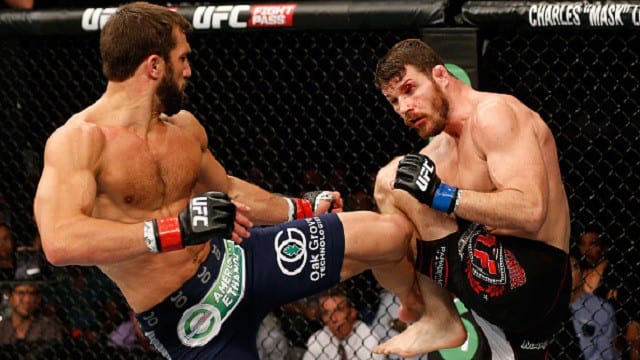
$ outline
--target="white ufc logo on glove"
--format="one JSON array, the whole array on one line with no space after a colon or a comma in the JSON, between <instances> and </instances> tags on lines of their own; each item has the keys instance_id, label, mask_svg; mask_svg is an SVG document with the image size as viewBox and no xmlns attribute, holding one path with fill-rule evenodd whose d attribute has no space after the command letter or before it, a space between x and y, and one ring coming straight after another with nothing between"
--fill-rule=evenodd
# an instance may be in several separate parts
<instances>
[{"instance_id":1,"label":"white ufc logo on glove","mask_svg":"<svg viewBox=\"0 0 640 360\"><path fill-rule=\"evenodd\" d=\"M433 166L428 163L430 162L426 161L424 161L420 173L416 181L416 185L418 186L421 191L426 191L427 188L429 184L431 175L434 171L435 170Z\"/></svg>"},{"instance_id":2,"label":"white ufc logo on glove","mask_svg":"<svg viewBox=\"0 0 640 360\"><path fill-rule=\"evenodd\" d=\"M203 227L208 227L208 218L207 197L196 197L191 200L192 227L197 228L199 221Z\"/></svg>"}]
</instances>

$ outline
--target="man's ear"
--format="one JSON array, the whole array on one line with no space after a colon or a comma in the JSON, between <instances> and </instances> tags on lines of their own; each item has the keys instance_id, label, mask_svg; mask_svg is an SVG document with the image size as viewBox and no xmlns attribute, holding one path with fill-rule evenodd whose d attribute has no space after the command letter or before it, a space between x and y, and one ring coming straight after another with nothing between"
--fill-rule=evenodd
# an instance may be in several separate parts
<instances>
[{"instance_id":1,"label":"man's ear","mask_svg":"<svg viewBox=\"0 0 640 360\"><path fill-rule=\"evenodd\" d=\"M145 70L149 77L155 80L160 79L164 73L164 68L166 65L163 58L155 54L146 58L145 63Z\"/></svg>"},{"instance_id":2,"label":"man's ear","mask_svg":"<svg viewBox=\"0 0 640 360\"><path fill-rule=\"evenodd\" d=\"M433 80L437 82L442 86L446 86L450 80L449 75L450 75L448 71L444 65L437 65L433 67L432 72L432 76Z\"/></svg>"}]
</instances>

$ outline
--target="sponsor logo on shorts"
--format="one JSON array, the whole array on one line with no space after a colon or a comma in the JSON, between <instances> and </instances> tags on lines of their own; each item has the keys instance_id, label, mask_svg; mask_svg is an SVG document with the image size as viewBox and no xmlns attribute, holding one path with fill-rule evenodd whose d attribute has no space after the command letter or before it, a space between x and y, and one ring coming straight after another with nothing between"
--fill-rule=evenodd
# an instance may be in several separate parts
<instances>
[{"instance_id":1,"label":"sponsor logo on shorts","mask_svg":"<svg viewBox=\"0 0 640 360\"><path fill-rule=\"evenodd\" d=\"M244 296L245 286L245 256L244 251L240 246L236 246L231 240L225 240L225 252L218 276L205 297L197 304L190 307L184 312L177 325L177 334L182 344L191 347L203 346L209 342L219 333L224 322L229 318Z\"/></svg>"},{"instance_id":2,"label":"sponsor logo on shorts","mask_svg":"<svg viewBox=\"0 0 640 360\"><path fill-rule=\"evenodd\" d=\"M447 246L440 246L436 251L431 261L430 268L430 277L439 284L444 287L447 287L449 267L447 256Z\"/></svg>"},{"instance_id":3,"label":"sponsor logo on shorts","mask_svg":"<svg viewBox=\"0 0 640 360\"><path fill-rule=\"evenodd\" d=\"M548 341L538 342L531 342L527 340L524 340L520 346L521 349L528 350L542 350L546 349L548 345Z\"/></svg>"},{"instance_id":4,"label":"sponsor logo on shorts","mask_svg":"<svg viewBox=\"0 0 640 360\"><path fill-rule=\"evenodd\" d=\"M305 219L309 227L310 237L309 241L310 259L311 272L310 273L310 279L315 282L325 277L326 273L326 237L323 222L317 217Z\"/></svg>"},{"instance_id":5,"label":"sponsor logo on shorts","mask_svg":"<svg viewBox=\"0 0 640 360\"><path fill-rule=\"evenodd\" d=\"M288 229L279 231L274 240L274 244L276 252L278 266L283 274L290 276L294 276L302 272L307 261L307 253L306 248L307 244L307 240L303 232L296 228L286 228Z\"/></svg>"},{"instance_id":6,"label":"sponsor logo on shorts","mask_svg":"<svg viewBox=\"0 0 640 360\"><path fill-rule=\"evenodd\" d=\"M523 286L527 282L526 273L512 252L508 250L505 250L506 262L508 268L509 274L509 278L510 288L513 289Z\"/></svg>"},{"instance_id":7,"label":"sponsor logo on shorts","mask_svg":"<svg viewBox=\"0 0 640 360\"><path fill-rule=\"evenodd\" d=\"M504 250L502 244L497 240L495 236L486 234L477 236L470 250L472 262L473 274L475 277L490 284L497 285L506 285L506 269L504 257Z\"/></svg>"},{"instance_id":8,"label":"sponsor logo on shorts","mask_svg":"<svg viewBox=\"0 0 640 360\"><path fill-rule=\"evenodd\" d=\"M222 323L221 314L217 308L208 304L199 304L187 309L181 318L178 329L178 334L182 343L191 347L203 346L219 333Z\"/></svg>"},{"instance_id":9,"label":"sponsor logo on shorts","mask_svg":"<svg viewBox=\"0 0 640 360\"><path fill-rule=\"evenodd\" d=\"M277 233L274 242L277 259L277 263L282 273L288 276L295 276L303 272L308 263L309 270L309 279L314 282L318 281L326 276L326 237L324 225L318 217L304 219L308 227L309 237L307 238L303 232L296 228L288 228Z\"/></svg>"},{"instance_id":10,"label":"sponsor logo on shorts","mask_svg":"<svg viewBox=\"0 0 640 360\"><path fill-rule=\"evenodd\" d=\"M486 301L490 297L500 296L504 293L507 281L507 274L504 250L501 242L494 236L490 234L483 233L478 235L468 243L468 258L466 271L469 282L475 292L481 295Z\"/></svg>"}]
</instances>

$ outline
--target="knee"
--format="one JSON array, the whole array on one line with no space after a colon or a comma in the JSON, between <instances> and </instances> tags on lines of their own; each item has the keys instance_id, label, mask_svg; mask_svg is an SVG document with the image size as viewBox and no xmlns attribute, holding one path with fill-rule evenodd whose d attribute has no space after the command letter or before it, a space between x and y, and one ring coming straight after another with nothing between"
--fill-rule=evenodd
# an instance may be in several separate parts
<instances>
[{"instance_id":1,"label":"knee","mask_svg":"<svg viewBox=\"0 0 640 360\"><path fill-rule=\"evenodd\" d=\"M390 163L379 170L376 177L374 189L374 197L377 204L383 204L387 203L392 202L392 185L395 178L395 174L397 166L397 162L395 160Z\"/></svg>"},{"instance_id":2,"label":"knee","mask_svg":"<svg viewBox=\"0 0 640 360\"><path fill-rule=\"evenodd\" d=\"M385 221L388 225L389 234L388 239L390 239L392 250L389 255L400 260L406 255L409 249L414 232L414 228L413 225L407 217L402 214L395 213L395 214L382 215Z\"/></svg>"}]
</instances>

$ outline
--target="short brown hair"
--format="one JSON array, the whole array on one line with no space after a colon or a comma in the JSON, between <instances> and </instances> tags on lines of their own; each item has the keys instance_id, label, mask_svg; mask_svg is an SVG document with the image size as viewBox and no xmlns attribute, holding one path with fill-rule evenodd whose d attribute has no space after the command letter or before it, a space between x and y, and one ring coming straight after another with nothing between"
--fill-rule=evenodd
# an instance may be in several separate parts
<instances>
[{"instance_id":1,"label":"short brown hair","mask_svg":"<svg viewBox=\"0 0 640 360\"><path fill-rule=\"evenodd\" d=\"M100 35L100 50L103 73L109 81L122 81L130 78L143 60L150 55L156 54L168 61L170 52L177 44L172 31L176 26L187 35L191 34L192 28L189 22L181 15L165 7L144 2L134 2L119 7L118 11L110 17Z\"/></svg>"},{"instance_id":2,"label":"short brown hair","mask_svg":"<svg viewBox=\"0 0 640 360\"><path fill-rule=\"evenodd\" d=\"M399 42L392 47L378 62L375 73L375 84L377 88L380 88L394 79L401 79L405 74L405 65L412 65L431 78L431 71L437 65L444 65L442 58L428 45L424 42L418 39L407 39Z\"/></svg>"}]
</instances>

